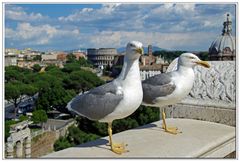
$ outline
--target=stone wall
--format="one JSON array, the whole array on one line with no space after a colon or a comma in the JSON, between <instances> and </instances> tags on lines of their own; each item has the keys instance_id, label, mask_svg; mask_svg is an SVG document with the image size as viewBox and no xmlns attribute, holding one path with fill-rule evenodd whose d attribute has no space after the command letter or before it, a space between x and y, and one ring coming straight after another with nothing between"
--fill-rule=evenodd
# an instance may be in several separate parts
<instances>
[{"instance_id":1,"label":"stone wall","mask_svg":"<svg viewBox=\"0 0 240 162\"><path fill-rule=\"evenodd\" d=\"M68 127L69 127L74 124L75 124L75 120L71 119L67 120L60 120L52 119L48 119L48 122L44 124L45 129L46 132L37 136L32 139L32 153L31 157L36 158L36 157L40 157L49 153L53 151L54 149L54 144L57 139L59 139L59 137L64 136L67 134Z\"/></svg>"},{"instance_id":2,"label":"stone wall","mask_svg":"<svg viewBox=\"0 0 240 162\"><path fill-rule=\"evenodd\" d=\"M42 156L47 154L53 151L53 147L54 143L56 140L56 133L51 131L50 132L46 132L33 138L32 140L31 151L32 149L31 156L33 158L34 158Z\"/></svg>"},{"instance_id":3,"label":"stone wall","mask_svg":"<svg viewBox=\"0 0 240 162\"><path fill-rule=\"evenodd\" d=\"M210 70L199 66L195 68L195 81L192 89L190 93L181 103L168 107L166 110L168 117L179 118L186 118L202 120L210 121L224 124L232 126L236 126L236 70L235 61L210 61L211 66ZM176 68L176 62L169 67L168 72Z\"/></svg>"}]
</instances>

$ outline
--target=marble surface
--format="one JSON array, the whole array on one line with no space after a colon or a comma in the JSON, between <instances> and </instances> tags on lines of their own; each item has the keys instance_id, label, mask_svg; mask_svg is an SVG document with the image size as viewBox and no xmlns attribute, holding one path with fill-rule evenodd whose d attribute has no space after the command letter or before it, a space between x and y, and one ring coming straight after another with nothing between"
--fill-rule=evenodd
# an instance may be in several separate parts
<instances>
[{"instance_id":1,"label":"marble surface","mask_svg":"<svg viewBox=\"0 0 240 162\"><path fill-rule=\"evenodd\" d=\"M108 141L108 137L103 138L87 143L74 147L69 148L56 152L47 155L41 158L203 158L207 157L222 158L226 156L235 150L235 127L225 125L211 122L197 120L187 119L167 119L167 124L170 126L177 126L182 133L175 135L170 134L165 132L161 129L161 125L162 121L158 121L138 128L129 130L113 135L113 140L116 142L123 142L128 144L127 149L130 151L121 155L117 155L109 150L109 146L106 145Z\"/></svg>"}]
</instances>

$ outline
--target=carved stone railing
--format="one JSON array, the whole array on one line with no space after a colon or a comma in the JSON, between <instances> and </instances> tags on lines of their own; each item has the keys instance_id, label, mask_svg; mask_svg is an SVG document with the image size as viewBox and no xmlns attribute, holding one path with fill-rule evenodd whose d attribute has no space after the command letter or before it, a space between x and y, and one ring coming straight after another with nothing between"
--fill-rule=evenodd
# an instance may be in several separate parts
<instances>
[{"instance_id":1,"label":"carved stone railing","mask_svg":"<svg viewBox=\"0 0 240 162\"><path fill-rule=\"evenodd\" d=\"M235 61L209 61L211 66L209 69L205 68L199 66L195 67L195 81L192 89L189 95L183 100L179 104L173 105L171 109L167 109L167 113L172 117L179 118L187 118L203 120L211 121L225 124L234 126L236 123L236 116L235 118L236 110L236 65ZM168 71L175 70L177 65L176 60L169 66Z\"/></svg>"}]
</instances>

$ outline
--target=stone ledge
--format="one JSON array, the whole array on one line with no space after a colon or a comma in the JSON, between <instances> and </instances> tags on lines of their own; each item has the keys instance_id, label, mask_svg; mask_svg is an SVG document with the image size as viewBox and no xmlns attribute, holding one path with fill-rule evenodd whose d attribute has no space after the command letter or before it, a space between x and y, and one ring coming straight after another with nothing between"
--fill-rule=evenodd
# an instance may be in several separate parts
<instances>
[{"instance_id":1,"label":"stone ledge","mask_svg":"<svg viewBox=\"0 0 240 162\"><path fill-rule=\"evenodd\" d=\"M187 119L167 119L167 123L171 126L173 125L178 127L183 133L176 135L172 135L165 132L161 129L161 121L156 122L134 129L129 130L113 135L113 140L116 142L124 142L128 144L127 148L130 152L120 155L115 154L109 150L109 146L105 146L108 141L108 137L103 138L74 147L52 153L41 158L222 158L235 151L235 127L225 125L211 122L197 120Z\"/></svg>"}]
</instances>

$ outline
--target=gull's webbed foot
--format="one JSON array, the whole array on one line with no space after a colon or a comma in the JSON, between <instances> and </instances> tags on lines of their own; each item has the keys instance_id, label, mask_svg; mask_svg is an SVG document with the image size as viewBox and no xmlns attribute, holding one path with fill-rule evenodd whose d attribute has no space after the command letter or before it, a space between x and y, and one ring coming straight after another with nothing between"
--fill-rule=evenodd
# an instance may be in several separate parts
<instances>
[{"instance_id":1,"label":"gull's webbed foot","mask_svg":"<svg viewBox=\"0 0 240 162\"><path fill-rule=\"evenodd\" d=\"M121 144L117 143L113 143L111 146L111 150L115 153L120 154L125 153L130 151L128 150L127 149L126 151L125 146L128 146L122 143Z\"/></svg>"},{"instance_id":2,"label":"gull's webbed foot","mask_svg":"<svg viewBox=\"0 0 240 162\"><path fill-rule=\"evenodd\" d=\"M178 131L178 128L176 127L166 127L168 128L163 127L163 128L165 131L165 132L176 135L176 134L181 133L183 132Z\"/></svg>"}]
</instances>

